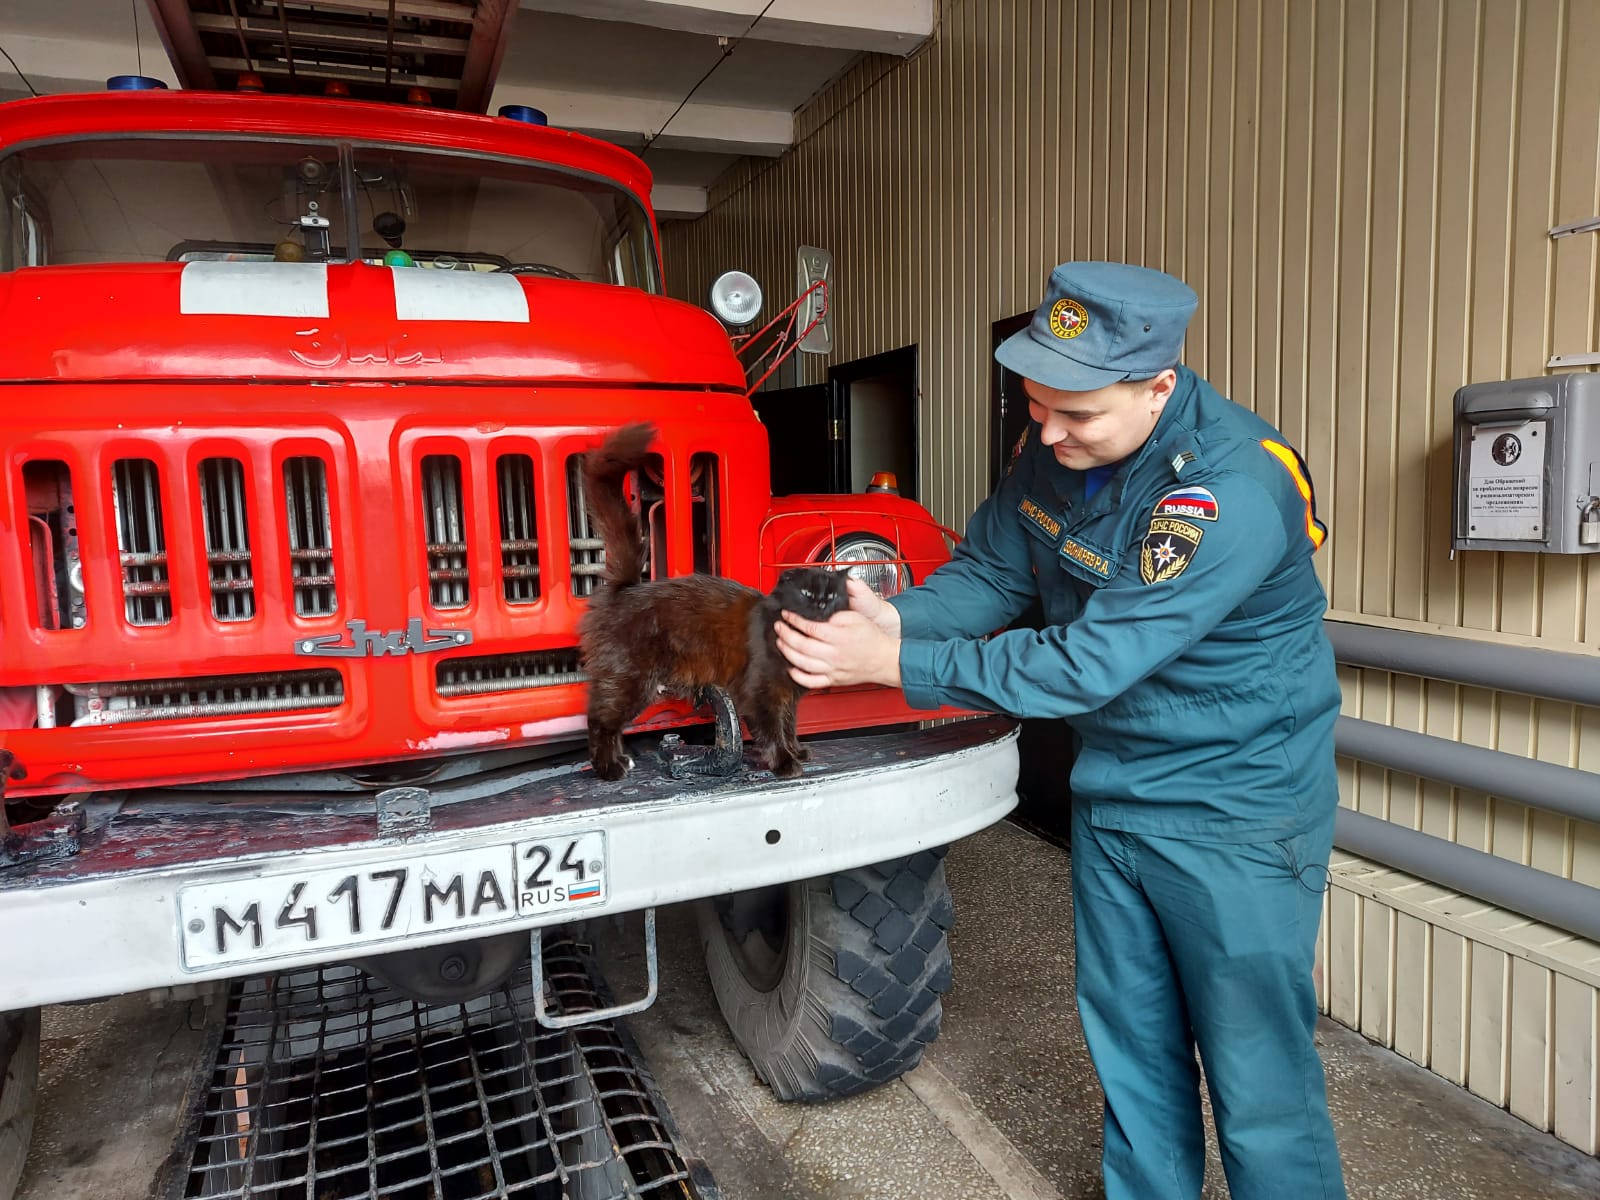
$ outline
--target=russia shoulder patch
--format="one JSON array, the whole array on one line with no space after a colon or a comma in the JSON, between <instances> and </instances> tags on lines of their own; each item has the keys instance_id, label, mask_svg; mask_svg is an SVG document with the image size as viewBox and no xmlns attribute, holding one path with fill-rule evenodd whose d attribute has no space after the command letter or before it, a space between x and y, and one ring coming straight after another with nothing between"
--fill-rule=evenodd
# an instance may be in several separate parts
<instances>
[{"instance_id":1,"label":"russia shoulder patch","mask_svg":"<svg viewBox=\"0 0 1600 1200\"><path fill-rule=\"evenodd\" d=\"M1152 517L1177 517L1195 520L1216 521L1218 516L1218 505L1214 495L1205 487L1187 487L1168 492L1156 503Z\"/></svg>"}]
</instances>

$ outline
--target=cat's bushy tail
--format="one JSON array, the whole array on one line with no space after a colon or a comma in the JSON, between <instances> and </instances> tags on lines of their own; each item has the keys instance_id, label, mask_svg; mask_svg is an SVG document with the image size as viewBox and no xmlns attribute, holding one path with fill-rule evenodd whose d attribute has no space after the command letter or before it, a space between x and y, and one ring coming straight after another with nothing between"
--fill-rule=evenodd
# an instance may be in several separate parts
<instances>
[{"instance_id":1,"label":"cat's bushy tail","mask_svg":"<svg viewBox=\"0 0 1600 1200\"><path fill-rule=\"evenodd\" d=\"M606 559L604 579L616 589L639 583L645 565L643 537L639 522L623 491L623 481L628 473L639 469L645 461L648 448L657 436L657 429L650 423L635 423L617 429L599 446L585 455L583 468L586 500L605 548Z\"/></svg>"}]
</instances>

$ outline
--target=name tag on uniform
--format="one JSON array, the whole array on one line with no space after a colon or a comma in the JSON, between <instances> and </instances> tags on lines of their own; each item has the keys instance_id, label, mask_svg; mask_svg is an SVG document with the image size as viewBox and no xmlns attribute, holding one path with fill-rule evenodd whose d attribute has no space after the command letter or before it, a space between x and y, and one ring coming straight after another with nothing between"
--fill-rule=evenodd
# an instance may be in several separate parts
<instances>
[{"instance_id":1,"label":"name tag on uniform","mask_svg":"<svg viewBox=\"0 0 1600 1200\"><path fill-rule=\"evenodd\" d=\"M1074 537L1067 537L1062 544L1060 552L1064 566L1091 582L1100 583L1110 580L1117 573L1119 557Z\"/></svg>"},{"instance_id":2,"label":"name tag on uniform","mask_svg":"<svg viewBox=\"0 0 1600 1200\"><path fill-rule=\"evenodd\" d=\"M1050 544L1055 545L1061 536L1062 522L1055 514L1031 497L1024 496L1018 506L1018 511L1027 526L1037 534L1042 534Z\"/></svg>"}]
</instances>

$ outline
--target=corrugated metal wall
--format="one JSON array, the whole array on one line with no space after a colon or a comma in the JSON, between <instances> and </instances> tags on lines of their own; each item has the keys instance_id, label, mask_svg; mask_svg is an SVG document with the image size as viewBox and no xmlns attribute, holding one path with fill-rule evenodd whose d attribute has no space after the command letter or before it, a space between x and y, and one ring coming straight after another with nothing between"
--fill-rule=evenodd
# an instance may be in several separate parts
<instances>
[{"instance_id":1,"label":"corrugated metal wall","mask_svg":"<svg viewBox=\"0 0 1600 1200\"><path fill-rule=\"evenodd\" d=\"M800 114L797 147L780 161L746 161L718 182L707 217L669 229L665 241L671 291L697 300L722 268L752 269L775 298L793 287L797 245L821 245L835 254L835 354L802 362L803 381L823 378L828 365L913 343L920 347L923 497L937 517L959 528L987 488L990 323L1034 306L1050 266L1068 258L1113 258L1159 266L1187 280L1201 296L1185 359L1226 393L1274 421L1308 458L1334 535L1320 562L1334 616L1591 654L1600 646L1600 566L1593 558L1449 552L1451 394L1465 382L1544 374L1548 355L1600 349L1600 235L1548 239L1549 227L1600 213L1599 3L1591 0L945 0L937 37L914 59L867 58ZM1600 1145L1600 948L1549 950L1562 936L1354 863L1340 869L1324 943L1325 1001L1332 1014L1593 1153ZM1374 672L1346 672L1346 712L1401 727L1600 772L1600 712ZM1580 881L1600 886L1600 829L1485 796L1344 763L1346 804Z\"/></svg>"}]
</instances>

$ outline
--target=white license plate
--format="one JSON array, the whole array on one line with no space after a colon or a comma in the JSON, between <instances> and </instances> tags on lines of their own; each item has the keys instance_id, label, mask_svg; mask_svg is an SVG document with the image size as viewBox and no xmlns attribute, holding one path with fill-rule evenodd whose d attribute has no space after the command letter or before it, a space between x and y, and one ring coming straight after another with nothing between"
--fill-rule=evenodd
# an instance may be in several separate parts
<instances>
[{"instance_id":1,"label":"white license plate","mask_svg":"<svg viewBox=\"0 0 1600 1200\"><path fill-rule=\"evenodd\" d=\"M412 934L485 927L532 915L590 907L607 899L604 831L594 830L555 839L449 852L424 853L360 868L289 873L184 887L177 896L183 960L187 970L262 961L310 950L334 950L402 940Z\"/></svg>"}]
</instances>

